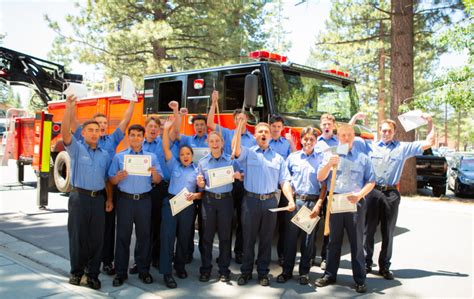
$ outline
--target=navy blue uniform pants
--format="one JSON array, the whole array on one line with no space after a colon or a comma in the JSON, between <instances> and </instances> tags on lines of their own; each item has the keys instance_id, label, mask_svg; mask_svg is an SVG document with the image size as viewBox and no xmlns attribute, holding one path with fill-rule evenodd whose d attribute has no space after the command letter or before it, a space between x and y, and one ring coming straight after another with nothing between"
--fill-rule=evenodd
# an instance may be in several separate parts
<instances>
[{"instance_id":1,"label":"navy blue uniform pants","mask_svg":"<svg viewBox=\"0 0 474 299\"><path fill-rule=\"evenodd\" d=\"M231 229L233 210L234 209L232 196L224 197L220 199L213 198L206 195L202 198L203 240L203 244L202 265L200 269L200 273L210 273L212 268L212 253L214 236L217 230L219 241L219 256L218 265L220 274L229 274L230 272L229 268L231 256Z\"/></svg>"},{"instance_id":2,"label":"navy blue uniform pants","mask_svg":"<svg viewBox=\"0 0 474 299\"><path fill-rule=\"evenodd\" d=\"M374 236L378 225L380 222L380 226L382 238L382 246L378 261L379 269L389 269L391 264L390 262L392 255L394 233L397 219L400 200L400 193L396 190L381 191L374 188L367 196L367 213L365 227L365 237L364 246L366 253L365 261L367 266L371 267L373 263L374 241Z\"/></svg>"},{"instance_id":3,"label":"navy blue uniform pants","mask_svg":"<svg viewBox=\"0 0 474 299\"><path fill-rule=\"evenodd\" d=\"M105 212L105 219L104 236L102 256L102 262L106 265L110 264L114 261L115 245L116 216L116 208L109 212ZM118 189L115 185L112 192L114 194L112 195L114 207L115 207L117 200L118 193Z\"/></svg>"},{"instance_id":4,"label":"navy blue uniform pants","mask_svg":"<svg viewBox=\"0 0 474 299\"><path fill-rule=\"evenodd\" d=\"M152 213L151 230L152 234L151 249L151 260L154 265L159 264L160 252L160 236L162 213L161 213L163 201L166 197L168 193L168 182L163 181L153 188L151 192L152 204Z\"/></svg>"},{"instance_id":5,"label":"navy blue uniform pants","mask_svg":"<svg viewBox=\"0 0 474 299\"><path fill-rule=\"evenodd\" d=\"M274 197L264 200L256 199L256 198L245 195L242 202L242 222L243 244L243 254L241 270L242 274L252 274L255 257L255 245L258 236L259 242L257 260L257 270L259 277L269 273L269 266L271 258L271 251L272 241L277 219L276 213L269 211L269 209L278 207L277 199Z\"/></svg>"},{"instance_id":6,"label":"navy blue uniform pants","mask_svg":"<svg viewBox=\"0 0 474 299\"><path fill-rule=\"evenodd\" d=\"M287 217L287 211L279 211L281 212L277 212L277 230L278 234L277 249L277 253L279 258L280 258L284 257L285 243L285 234L287 230L287 227L289 224ZM278 204L278 207L284 207L288 205L288 200L282 192L281 195L280 200Z\"/></svg>"},{"instance_id":7,"label":"navy blue uniform pants","mask_svg":"<svg viewBox=\"0 0 474 299\"><path fill-rule=\"evenodd\" d=\"M315 201L303 201L299 199L295 200L296 209L291 212L286 212L285 218L286 226L284 244L284 254L283 273L292 275L296 257L298 240L300 239L300 245L301 257L299 265L299 275L305 275L309 273L311 266L311 259L315 250L314 237L316 233L316 226L313 230L311 234L308 234L296 225L291 222L291 220L298 211L304 206L311 210L312 210L315 205Z\"/></svg>"},{"instance_id":8,"label":"navy blue uniform pants","mask_svg":"<svg viewBox=\"0 0 474 299\"><path fill-rule=\"evenodd\" d=\"M135 247L135 261L139 273L148 273L150 268L150 251L151 247L150 243L151 237L150 231L151 227L151 210L152 206L151 199L149 194L139 200L134 200L126 197L119 194L116 208L117 218L116 256L116 271L118 276L126 277L129 264L130 250L130 245L133 227L135 225L136 244Z\"/></svg>"},{"instance_id":9,"label":"navy blue uniform pants","mask_svg":"<svg viewBox=\"0 0 474 299\"><path fill-rule=\"evenodd\" d=\"M189 206L173 217L168 197L163 201L162 212L161 236L160 253L160 265L159 270L161 274L168 275L172 273L173 257L174 259L174 267L177 271L181 272L185 270L185 259L188 252L189 244L189 232L193 225L194 205ZM176 240L176 254L174 254L175 242Z\"/></svg>"},{"instance_id":10,"label":"navy blue uniform pants","mask_svg":"<svg viewBox=\"0 0 474 299\"><path fill-rule=\"evenodd\" d=\"M235 230L235 234L234 251L235 255L241 255L243 252L243 244L241 216L241 212L242 202L245 190L243 186L243 181L236 180L233 185L233 192L232 190L233 198L235 215L232 226ZM232 242L232 230L231 232L231 244Z\"/></svg>"},{"instance_id":11,"label":"navy blue uniform pants","mask_svg":"<svg viewBox=\"0 0 474 299\"><path fill-rule=\"evenodd\" d=\"M342 242L343 242L344 229L346 230L350 244L351 252L351 260L353 276L354 281L358 284L365 284L366 274L364 260L363 235L364 229L366 208L365 205L365 200L361 199L357 204L357 212L351 213L346 213L330 214L330 229L329 242L327 252L327 265L324 275L328 276L331 279L336 279L340 262Z\"/></svg>"},{"instance_id":12,"label":"navy blue uniform pants","mask_svg":"<svg viewBox=\"0 0 474 299\"><path fill-rule=\"evenodd\" d=\"M68 221L69 249L71 269L70 274L78 276L82 276L87 268L89 277L97 278L100 272L100 265L102 257L102 251L104 235L105 212L104 205L105 200L103 194L93 198L87 195L76 192L71 192L68 203Z\"/></svg>"},{"instance_id":13,"label":"navy blue uniform pants","mask_svg":"<svg viewBox=\"0 0 474 299\"><path fill-rule=\"evenodd\" d=\"M193 256L194 250L195 223L197 218L198 224L198 245L199 251L202 257L203 251L203 240L202 242L203 236L202 220L201 209L201 200L200 202L199 200L194 202L194 208L193 225L190 232L189 237L190 238L188 248L187 256Z\"/></svg>"}]
</instances>

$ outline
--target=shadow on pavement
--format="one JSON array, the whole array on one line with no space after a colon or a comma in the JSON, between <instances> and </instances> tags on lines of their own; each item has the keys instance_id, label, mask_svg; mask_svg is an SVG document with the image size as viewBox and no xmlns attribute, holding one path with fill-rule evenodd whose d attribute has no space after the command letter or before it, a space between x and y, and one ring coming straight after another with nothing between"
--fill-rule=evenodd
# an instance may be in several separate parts
<instances>
[{"instance_id":1,"label":"shadow on pavement","mask_svg":"<svg viewBox=\"0 0 474 299\"><path fill-rule=\"evenodd\" d=\"M418 269L398 269L393 271L396 278L409 279L420 278L434 276L440 276L461 277L467 277L470 275L457 272L452 272L441 270L439 270L435 272Z\"/></svg>"}]
</instances>

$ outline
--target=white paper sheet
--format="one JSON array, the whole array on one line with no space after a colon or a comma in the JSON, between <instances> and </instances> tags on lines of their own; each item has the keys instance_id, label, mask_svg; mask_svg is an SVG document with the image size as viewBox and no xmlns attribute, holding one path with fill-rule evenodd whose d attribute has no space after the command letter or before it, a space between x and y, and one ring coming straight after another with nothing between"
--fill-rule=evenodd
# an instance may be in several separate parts
<instances>
[{"instance_id":1,"label":"white paper sheet","mask_svg":"<svg viewBox=\"0 0 474 299\"><path fill-rule=\"evenodd\" d=\"M149 155L125 155L124 158L124 170L126 170L130 175L145 176L150 176L152 172L148 171L151 166L151 156Z\"/></svg>"},{"instance_id":2,"label":"white paper sheet","mask_svg":"<svg viewBox=\"0 0 474 299\"><path fill-rule=\"evenodd\" d=\"M333 200L331 204L331 214L350 212L357 212L357 205L350 202L346 197L352 193L345 193L343 194L334 194L333 196Z\"/></svg>"},{"instance_id":3,"label":"white paper sheet","mask_svg":"<svg viewBox=\"0 0 474 299\"><path fill-rule=\"evenodd\" d=\"M210 149L206 147L200 148L202 147L193 147L193 162L196 164L198 164L199 160L204 157L208 155L210 153Z\"/></svg>"},{"instance_id":4,"label":"white paper sheet","mask_svg":"<svg viewBox=\"0 0 474 299\"><path fill-rule=\"evenodd\" d=\"M131 101L137 102L138 100L136 91L135 86L133 82L130 77L129 77L125 75L123 77L122 75L121 88L121 99Z\"/></svg>"},{"instance_id":5,"label":"white paper sheet","mask_svg":"<svg viewBox=\"0 0 474 299\"><path fill-rule=\"evenodd\" d=\"M421 117L422 115L422 111L418 110L413 110L398 116L398 118L403 127L406 132L410 131L419 127L427 124L427 120L426 120Z\"/></svg>"},{"instance_id":6,"label":"white paper sheet","mask_svg":"<svg viewBox=\"0 0 474 299\"><path fill-rule=\"evenodd\" d=\"M216 168L212 169L208 169L209 185L210 188L214 188L230 184L234 182L234 171L232 166L227 166L225 167Z\"/></svg>"},{"instance_id":7,"label":"white paper sheet","mask_svg":"<svg viewBox=\"0 0 474 299\"><path fill-rule=\"evenodd\" d=\"M184 196L190 192L186 189L188 188L183 188L177 195L170 199L169 199L172 212L173 217L174 216L189 206L193 204L193 201L189 201L185 199L187 198Z\"/></svg>"},{"instance_id":8,"label":"white paper sheet","mask_svg":"<svg viewBox=\"0 0 474 299\"><path fill-rule=\"evenodd\" d=\"M67 97L71 95L75 95L77 98L79 100L86 97L88 95L88 91L86 86L82 84L78 83L74 83L70 82L71 83L65 83L65 89L63 92L63 94Z\"/></svg>"},{"instance_id":9,"label":"white paper sheet","mask_svg":"<svg viewBox=\"0 0 474 299\"><path fill-rule=\"evenodd\" d=\"M307 206L302 206L300 209L291 220L291 222L298 226L308 234L312 234L311 233L320 219L320 217L318 216L314 218L310 218L311 210L306 207Z\"/></svg>"}]
</instances>

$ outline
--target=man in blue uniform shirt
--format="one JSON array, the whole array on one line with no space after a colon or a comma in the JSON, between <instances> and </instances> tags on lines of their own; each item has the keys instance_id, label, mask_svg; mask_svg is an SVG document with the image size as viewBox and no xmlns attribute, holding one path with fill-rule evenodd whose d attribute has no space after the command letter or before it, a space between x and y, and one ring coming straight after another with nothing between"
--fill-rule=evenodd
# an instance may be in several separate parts
<instances>
[{"instance_id":1,"label":"man in blue uniform shirt","mask_svg":"<svg viewBox=\"0 0 474 299\"><path fill-rule=\"evenodd\" d=\"M124 137L125 131L130 122L136 102L130 101L128 107L123 116L123 118L115 130L112 134L107 134L108 126L107 115L100 113L95 114L92 118L99 123L100 129L100 137L98 143L100 147L106 150L109 154L111 159L113 159L117 147ZM105 220L104 240L102 261L103 265L103 271L109 275L115 275L114 261L115 231L115 210L112 210L106 213ZM78 127L77 128L74 133L76 139L83 141L81 134L83 126L78 126L78 122L76 118L72 126ZM113 201L116 202L116 196L114 191L112 189L112 193Z\"/></svg>"},{"instance_id":2,"label":"man in blue uniform shirt","mask_svg":"<svg viewBox=\"0 0 474 299\"><path fill-rule=\"evenodd\" d=\"M318 180L323 181L327 179L334 166L338 166L336 179L334 189L334 194L347 194L346 199L352 203L357 205L357 211L332 214L330 216L330 230L328 247L327 252L327 265L323 276L315 281L316 286L323 287L335 283L339 266L344 229L346 229L351 248L351 258L353 277L356 284L355 288L357 293L366 293L366 288L365 284L366 276L364 262L363 235L365 220L365 202L364 198L373 188L375 184L375 177L369 157L365 153L352 146L355 136L353 127L349 125L341 125L338 129L338 137L340 144L348 144L349 150L347 154L335 155L327 156L323 162L319 167L318 174Z\"/></svg>"},{"instance_id":3,"label":"man in blue uniform shirt","mask_svg":"<svg viewBox=\"0 0 474 299\"><path fill-rule=\"evenodd\" d=\"M150 195L153 183L158 184L162 178L161 169L154 153L143 151L142 146L144 138L145 129L140 125L133 125L128 128L128 139L130 146L127 150L122 151L115 156L109 171L110 180L114 185L118 185L119 193L118 199L116 204L117 218L116 270L117 274L113 282L114 287L122 285L127 276L127 271L130 253L130 244L133 226L135 225L135 233L137 238L136 251L135 257L140 279L147 284L152 283L153 279L149 273L150 261L150 249L151 209L152 205ZM150 176L129 174L125 168L125 158L129 159L138 154L145 164L149 163L152 165L148 169Z\"/></svg>"},{"instance_id":4,"label":"man in blue uniform shirt","mask_svg":"<svg viewBox=\"0 0 474 299\"><path fill-rule=\"evenodd\" d=\"M365 232L366 270L369 274L372 270L374 246L374 236L379 222L382 236L382 248L378 260L379 272L385 279L390 280L394 279L393 274L389 269L392 253L394 232L398 214L398 208L400 201L400 194L397 188L402 172L404 164L407 159L416 155L420 155L434 144L434 127L430 116L424 113L422 117L428 121L428 130L429 132L425 141L413 142L399 142L394 139L396 131L396 123L392 120L384 120L381 122L380 131L381 140L373 142L368 144L369 155L372 161L374 168L376 181L376 185L374 189L367 197L367 215Z\"/></svg>"},{"instance_id":5,"label":"man in blue uniform shirt","mask_svg":"<svg viewBox=\"0 0 474 299\"><path fill-rule=\"evenodd\" d=\"M291 176L291 182L294 192L296 208L293 212L284 211L284 219L286 223L284 239L280 236L283 240L284 248L284 261L282 266L283 270L281 274L277 276L277 282L284 283L293 277L293 271L297 250L298 241L301 237L300 248L301 256L299 264L299 283L305 285L309 283L309 273L311 266L311 259L315 248L313 240L317 230L316 227L309 235L290 221L303 206L312 211L310 217L315 218L319 212L320 206L316 205L317 198L324 198L325 194L320 194L320 185L317 179L317 173L318 167L321 162L322 154L314 152L317 136L317 132L315 128L307 127L301 131L301 138L302 150L292 153L288 158L286 163Z\"/></svg>"},{"instance_id":6,"label":"man in blue uniform shirt","mask_svg":"<svg viewBox=\"0 0 474 299\"><path fill-rule=\"evenodd\" d=\"M293 211L295 207L290 181L290 176L283 158L269 147L270 136L270 126L266 123L260 123L254 128L257 141L257 145L250 148L240 146L241 134L236 134L233 140L236 150L235 154L245 173L244 180L245 195L242 201L243 252L241 275L238 279L238 285L245 285L252 276L255 254L254 249L257 237L259 237L259 244L257 264L258 280L260 285L266 286L270 284L268 276L271 256L271 246L276 223L276 214L268 210L278 206L276 195L280 183L282 191L288 200L287 211ZM238 129L245 124L245 116L240 113Z\"/></svg>"},{"instance_id":7,"label":"man in blue uniform shirt","mask_svg":"<svg viewBox=\"0 0 474 299\"><path fill-rule=\"evenodd\" d=\"M269 145L270 147L279 154L286 160L290 153L295 150L295 146L291 137L291 136L288 132L285 137L281 137L284 126L284 119L278 115L274 115L269 119L271 138ZM279 264L283 266L284 256L284 244L285 236L284 236L286 229L285 227L287 223L285 215L288 214L284 211L282 211L277 213L277 226L278 234L277 251ZM287 206L288 202L284 196L281 196L278 207L282 207Z\"/></svg>"},{"instance_id":8,"label":"man in blue uniform shirt","mask_svg":"<svg viewBox=\"0 0 474 299\"><path fill-rule=\"evenodd\" d=\"M73 188L70 194L68 206L68 228L70 259L71 267L69 283L75 285L79 285L83 274L87 274L87 285L94 289L99 289L101 284L98 278L100 271L104 233L104 227L105 217L104 204L107 170L110 164L110 158L106 150L102 149L98 143L100 129L98 122L91 120L84 123L81 135L85 142L79 142L71 133L71 124L74 118L74 111L77 98L69 95L66 100L66 107L61 128L62 139L71 158L71 181ZM106 211L111 211L113 207L112 198L109 196L105 206Z\"/></svg>"}]
</instances>

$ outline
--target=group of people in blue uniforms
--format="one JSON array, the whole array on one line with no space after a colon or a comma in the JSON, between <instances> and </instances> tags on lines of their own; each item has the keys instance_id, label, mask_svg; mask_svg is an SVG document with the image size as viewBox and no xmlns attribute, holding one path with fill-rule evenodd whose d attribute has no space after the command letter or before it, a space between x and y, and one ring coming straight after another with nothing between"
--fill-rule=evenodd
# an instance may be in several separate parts
<instances>
[{"instance_id":1,"label":"group of people in blue uniforms","mask_svg":"<svg viewBox=\"0 0 474 299\"><path fill-rule=\"evenodd\" d=\"M346 199L357 206L357 211L330 215L330 232L321 249L323 275L314 282L316 286L323 287L336 282L344 229L350 242L353 276L357 293L366 293L365 276L373 270L374 233L380 223L382 235L382 249L378 262L379 272L386 280L395 278L390 270L394 232L400 199L397 187L405 160L420 153L434 144L434 134L430 115L423 115L428 120L429 132L425 141L408 143L395 141L396 123L390 120L381 122L381 141L367 142L356 136L352 124L339 125L334 136L335 118L328 113L321 116L321 135L315 128L307 127L300 130L301 150L297 150L290 136L283 137L284 120L278 116L272 116L269 123L258 122L252 135L246 128L248 116L240 111L234 113L236 129L230 130L215 123L214 118L220 96L214 90L208 118L198 115L192 119L196 135L188 136L180 134L181 118L188 112L174 101L169 104L174 114L165 123L154 117L147 117L144 127L137 124L129 125L133 108L133 101L113 135L105 135L103 117L99 115L79 126L75 120L76 97L68 96L61 131L66 149L71 158L73 189L70 193L68 227L71 264L70 284L79 285L84 275L89 288L101 288L99 277L101 263L106 274L114 275L113 286L121 286L130 274L136 274L143 283L153 283L150 266L158 267L167 288L176 288L178 284L174 278L187 279L186 264L192 260L196 217L198 221L201 262L199 281L208 282L212 276L214 235L218 235L219 256L216 260L219 281L229 282L233 232L235 227L234 260L241 265L237 285L246 285L252 278L255 263L258 283L264 287L270 284L269 269L274 231L279 231L278 256L282 271L276 278L277 283L284 283L293 278L298 242L301 251L298 282L304 285L309 284L309 273L316 255L316 228L309 235L289 220L303 207L309 208L311 218L328 215L326 204L331 174L335 170L334 194L348 194ZM129 174L124 168L124 158L129 155L145 155L151 158L148 177ZM218 187L210 187L209 170L231 166L234 182ZM170 201L185 188L185 199L194 202L173 217ZM129 269L130 246L133 227L135 231L134 265ZM129 148L115 155L115 148L125 135L126 130ZM207 147L210 153L193 163L194 150ZM331 147L347 144L347 153L335 154ZM358 112L350 123L365 116ZM284 211L276 213L269 210L280 206ZM107 234L110 230L114 229L115 241ZM112 218L107 225L106 214L114 213Z\"/></svg>"}]
</instances>

